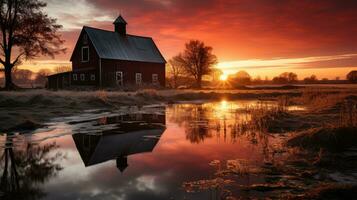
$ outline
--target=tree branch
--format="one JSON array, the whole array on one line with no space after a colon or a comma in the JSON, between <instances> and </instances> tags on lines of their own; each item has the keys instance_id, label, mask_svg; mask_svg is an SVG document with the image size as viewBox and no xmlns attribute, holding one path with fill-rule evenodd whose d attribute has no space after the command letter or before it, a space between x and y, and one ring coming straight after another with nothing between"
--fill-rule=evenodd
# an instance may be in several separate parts
<instances>
[{"instance_id":1,"label":"tree branch","mask_svg":"<svg viewBox=\"0 0 357 200\"><path fill-rule=\"evenodd\" d=\"M23 52L19 54L16 58L12 64L14 67L20 60L21 56L22 56L26 53Z\"/></svg>"},{"instance_id":2,"label":"tree branch","mask_svg":"<svg viewBox=\"0 0 357 200\"><path fill-rule=\"evenodd\" d=\"M0 62L4 67L5 65L5 61L4 63L3 59L0 58Z\"/></svg>"}]
</instances>

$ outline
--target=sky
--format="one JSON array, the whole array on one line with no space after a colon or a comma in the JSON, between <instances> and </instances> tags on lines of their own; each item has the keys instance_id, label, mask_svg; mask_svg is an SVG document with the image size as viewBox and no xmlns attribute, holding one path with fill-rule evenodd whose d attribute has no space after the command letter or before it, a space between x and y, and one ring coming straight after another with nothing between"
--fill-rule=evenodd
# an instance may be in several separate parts
<instances>
[{"instance_id":1,"label":"sky","mask_svg":"<svg viewBox=\"0 0 357 200\"><path fill-rule=\"evenodd\" d=\"M167 60L184 49L184 44L191 39L199 39L213 48L213 52L218 58L219 62L216 67L222 69L224 73L229 74L242 70L246 71L254 77L259 76L263 78L267 76L270 78L286 71L292 71L297 73L300 79L315 74L319 78L335 79L337 77L343 79L350 70L357 70L357 1L353 0L256 0L45 0L47 7L45 11L51 17L57 18L59 24L63 25L61 32L67 48L67 52L52 59L47 57L41 57L34 60L25 62L21 67L30 68L35 71L41 68L65 65L70 65L69 59L83 25L113 30L112 22L120 13L128 23L127 30L129 34L148 36L152 37L162 53Z\"/></svg>"}]
</instances>

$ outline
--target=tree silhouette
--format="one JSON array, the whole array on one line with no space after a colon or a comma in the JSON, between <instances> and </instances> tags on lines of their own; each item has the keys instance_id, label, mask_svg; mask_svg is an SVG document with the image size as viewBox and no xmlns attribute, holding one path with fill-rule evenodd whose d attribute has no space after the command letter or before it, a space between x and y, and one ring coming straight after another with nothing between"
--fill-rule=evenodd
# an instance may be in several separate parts
<instances>
[{"instance_id":1,"label":"tree silhouette","mask_svg":"<svg viewBox=\"0 0 357 200\"><path fill-rule=\"evenodd\" d=\"M197 40L192 40L185 44L185 48L184 52L172 58L179 65L183 67L187 75L192 76L195 80L197 89L202 87L202 76L207 75L211 72L212 67L217 63L217 58L212 52L212 47L205 46L204 42Z\"/></svg>"},{"instance_id":2,"label":"tree silhouette","mask_svg":"<svg viewBox=\"0 0 357 200\"><path fill-rule=\"evenodd\" d=\"M0 199L38 199L44 196L46 194L39 188L40 184L44 184L48 179L56 175L58 171L62 169L62 168L56 161L63 158L63 154L58 153L50 157L49 154L58 147L55 143L51 143L42 146L27 144L25 149L19 150L15 150L13 146L5 147L0 161L0 169L2 169L0 184ZM13 140L7 137L7 144L11 144Z\"/></svg>"},{"instance_id":3,"label":"tree silhouette","mask_svg":"<svg viewBox=\"0 0 357 200\"><path fill-rule=\"evenodd\" d=\"M14 67L20 64L23 59L31 59L39 55L39 54L46 55L53 57L57 54L66 50L62 47L63 41L57 31L63 26L56 24L56 19L48 17L42 10L47 4L39 0L0 0L0 55L0 62L4 68L5 74L5 89L9 90L16 88L15 84L13 83L11 74Z\"/></svg>"},{"instance_id":4,"label":"tree silhouette","mask_svg":"<svg viewBox=\"0 0 357 200\"><path fill-rule=\"evenodd\" d=\"M175 57L171 59L170 59L168 63L168 71L169 81L172 88L177 88L180 84L180 79L184 74L184 70L182 66L176 61Z\"/></svg>"},{"instance_id":5,"label":"tree silhouette","mask_svg":"<svg viewBox=\"0 0 357 200\"><path fill-rule=\"evenodd\" d=\"M229 76L229 81L231 81L233 83L238 85L243 84L247 84L251 82L251 76L245 71L238 71L236 74Z\"/></svg>"}]
</instances>

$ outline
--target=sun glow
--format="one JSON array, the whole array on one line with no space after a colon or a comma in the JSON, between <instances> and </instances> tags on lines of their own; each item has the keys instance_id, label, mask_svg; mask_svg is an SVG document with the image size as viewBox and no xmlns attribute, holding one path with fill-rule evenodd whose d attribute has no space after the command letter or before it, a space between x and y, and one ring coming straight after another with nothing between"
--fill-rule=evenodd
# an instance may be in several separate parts
<instances>
[{"instance_id":1,"label":"sun glow","mask_svg":"<svg viewBox=\"0 0 357 200\"><path fill-rule=\"evenodd\" d=\"M228 75L226 74L222 74L219 79L222 81L226 81L228 77Z\"/></svg>"}]
</instances>

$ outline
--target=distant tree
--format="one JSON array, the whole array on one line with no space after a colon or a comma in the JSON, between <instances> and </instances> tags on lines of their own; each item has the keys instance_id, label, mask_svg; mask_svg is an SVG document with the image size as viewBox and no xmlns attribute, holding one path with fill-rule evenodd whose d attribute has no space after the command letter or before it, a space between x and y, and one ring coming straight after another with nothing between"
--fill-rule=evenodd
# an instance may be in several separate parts
<instances>
[{"instance_id":1,"label":"distant tree","mask_svg":"<svg viewBox=\"0 0 357 200\"><path fill-rule=\"evenodd\" d=\"M352 71L348 73L346 77L347 80L352 83L357 83L357 71Z\"/></svg>"},{"instance_id":2,"label":"distant tree","mask_svg":"<svg viewBox=\"0 0 357 200\"><path fill-rule=\"evenodd\" d=\"M67 72L71 71L73 69L69 66L59 66L55 68L54 69L55 74L56 73L60 73Z\"/></svg>"},{"instance_id":3,"label":"distant tree","mask_svg":"<svg viewBox=\"0 0 357 200\"><path fill-rule=\"evenodd\" d=\"M278 77L273 77L272 82L276 84L284 84L288 83L288 80L287 79L283 77L277 76Z\"/></svg>"},{"instance_id":4,"label":"distant tree","mask_svg":"<svg viewBox=\"0 0 357 200\"><path fill-rule=\"evenodd\" d=\"M25 69L21 69L15 68L12 75L15 83L20 84L30 84L32 82L32 78L33 72L31 70Z\"/></svg>"},{"instance_id":5,"label":"distant tree","mask_svg":"<svg viewBox=\"0 0 357 200\"><path fill-rule=\"evenodd\" d=\"M317 77L314 75L312 75L309 77L304 78L304 82L307 83L316 83L317 81Z\"/></svg>"},{"instance_id":6,"label":"distant tree","mask_svg":"<svg viewBox=\"0 0 357 200\"><path fill-rule=\"evenodd\" d=\"M14 83L13 83L11 74L14 67L20 64L23 59L30 59L34 58L40 54L53 57L57 54L66 50L62 47L63 41L57 32L61 27L61 25L56 24L56 20L50 17L42 11L46 4L46 3L40 0L1 0L0 5L0 61L5 71L5 88L9 90L16 88Z\"/></svg>"},{"instance_id":7,"label":"distant tree","mask_svg":"<svg viewBox=\"0 0 357 200\"><path fill-rule=\"evenodd\" d=\"M281 84L292 83L297 82L298 79L297 74L296 74L292 72L285 72L281 74L277 77L274 77L272 81L275 83Z\"/></svg>"},{"instance_id":8,"label":"distant tree","mask_svg":"<svg viewBox=\"0 0 357 200\"><path fill-rule=\"evenodd\" d=\"M47 81L47 76L48 76L53 72L49 69L41 69L36 73L35 82L35 83L39 84L43 86L45 86Z\"/></svg>"},{"instance_id":9,"label":"distant tree","mask_svg":"<svg viewBox=\"0 0 357 200\"><path fill-rule=\"evenodd\" d=\"M180 62L179 64L177 61L176 55L175 57L174 57L168 61L168 79L171 87L173 88L177 88L180 84L180 78L185 75L184 74L185 72L183 67Z\"/></svg>"},{"instance_id":10,"label":"distant tree","mask_svg":"<svg viewBox=\"0 0 357 200\"><path fill-rule=\"evenodd\" d=\"M206 46L203 41L196 40L192 40L185 44L185 48L184 52L179 54L173 58L180 66L182 66L186 74L193 77L195 81L195 85L198 89L202 87L202 77L211 73L213 67L217 62L217 58L212 52L212 47Z\"/></svg>"},{"instance_id":11,"label":"distant tree","mask_svg":"<svg viewBox=\"0 0 357 200\"><path fill-rule=\"evenodd\" d=\"M235 84L247 84L251 82L251 76L245 71L238 71L236 74L232 75L229 77L229 81L234 83Z\"/></svg>"},{"instance_id":12,"label":"distant tree","mask_svg":"<svg viewBox=\"0 0 357 200\"><path fill-rule=\"evenodd\" d=\"M260 76L258 76L253 79L254 84L259 84L263 83L263 81Z\"/></svg>"},{"instance_id":13,"label":"distant tree","mask_svg":"<svg viewBox=\"0 0 357 200\"><path fill-rule=\"evenodd\" d=\"M264 81L265 84L269 83L270 80L269 80L268 76L265 76Z\"/></svg>"},{"instance_id":14,"label":"distant tree","mask_svg":"<svg viewBox=\"0 0 357 200\"><path fill-rule=\"evenodd\" d=\"M285 72L281 74L278 76L285 78L286 78L289 83L296 82L298 80L297 76L298 75L292 72Z\"/></svg>"}]
</instances>

